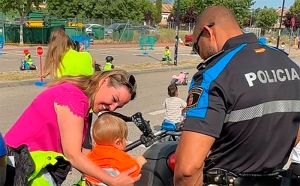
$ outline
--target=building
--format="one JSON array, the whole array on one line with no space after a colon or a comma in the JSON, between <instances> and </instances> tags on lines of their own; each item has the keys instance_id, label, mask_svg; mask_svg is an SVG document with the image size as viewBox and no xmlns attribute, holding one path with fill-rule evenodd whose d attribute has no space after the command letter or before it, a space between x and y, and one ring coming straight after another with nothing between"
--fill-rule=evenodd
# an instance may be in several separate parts
<instances>
[{"instance_id":1,"label":"building","mask_svg":"<svg viewBox=\"0 0 300 186\"><path fill-rule=\"evenodd\" d=\"M162 17L161 22L157 25L164 27L166 27L168 24L167 20L172 11L173 7L173 4L163 3L162 6Z\"/></svg>"},{"instance_id":2,"label":"building","mask_svg":"<svg viewBox=\"0 0 300 186\"><path fill-rule=\"evenodd\" d=\"M281 13L282 9L283 8L279 7L278 8L274 10L277 12L278 16L277 22L274 26L273 28L278 29L280 25ZM283 11L282 20L284 20L286 16L286 15L289 11L289 9L285 7L284 7ZM282 27L283 28L285 28L283 24Z\"/></svg>"}]
</instances>

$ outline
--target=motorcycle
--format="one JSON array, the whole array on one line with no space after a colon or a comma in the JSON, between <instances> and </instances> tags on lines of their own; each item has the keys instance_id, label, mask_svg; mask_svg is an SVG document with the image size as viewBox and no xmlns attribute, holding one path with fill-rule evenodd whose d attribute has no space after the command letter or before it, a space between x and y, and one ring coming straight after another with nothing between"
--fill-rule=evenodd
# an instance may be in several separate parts
<instances>
[{"instance_id":1,"label":"motorcycle","mask_svg":"<svg viewBox=\"0 0 300 186\"><path fill-rule=\"evenodd\" d=\"M37 68L35 64L34 63L31 65L28 64L25 60L21 60L20 70L22 71L25 70L37 70Z\"/></svg>"},{"instance_id":2,"label":"motorcycle","mask_svg":"<svg viewBox=\"0 0 300 186\"><path fill-rule=\"evenodd\" d=\"M175 165L175 152L179 141L170 141L155 143L159 140L168 136L180 136L181 132L162 130L155 133L152 132L149 121L144 120L141 113L139 112L127 120L135 123L142 132L141 138L126 146L125 151L127 152L141 145L149 147L143 155L147 162L141 169L141 179L135 183L135 186L170 186L174 185L173 181ZM213 168L204 173L204 186L237 186L264 185L289 186L300 186L300 176L296 176L291 169L283 170L279 170L266 174L235 174L225 170L216 168Z\"/></svg>"},{"instance_id":3,"label":"motorcycle","mask_svg":"<svg viewBox=\"0 0 300 186\"><path fill-rule=\"evenodd\" d=\"M187 85L188 83L188 74L190 73L183 71L178 75L173 75L172 77L171 84L178 85Z\"/></svg>"},{"instance_id":4,"label":"motorcycle","mask_svg":"<svg viewBox=\"0 0 300 186\"><path fill-rule=\"evenodd\" d=\"M162 126L162 130L155 133L153 133L150 126L150 122L143 119L142 115L140 114L141 121L144 121L142 127L138 128L143 132L139 140L137 140L126 146L125 151L127 152L143 144L146 147L150 147L143 155L147 162L148 163L144 164L141 170L141 179L135 183L135 186L158 186L173 185L173 181L175 162L175 152L178 142L176 138L180 137L181 133L180 131L176 131L174 127L171 125L166 124ZM160 140L168 138L170 140L162 142Z\"/></svg>"},{"instance_id":5,"label":"motorcycle","mask_svg":"<svg viewBox=\"0 0 300 186\"><path fill-rule=\"evenodd\" d=\"M102 67L100 64L96 63L95 62L94 69L96 71L101 71Z\"/></svg>"}]
</instances>

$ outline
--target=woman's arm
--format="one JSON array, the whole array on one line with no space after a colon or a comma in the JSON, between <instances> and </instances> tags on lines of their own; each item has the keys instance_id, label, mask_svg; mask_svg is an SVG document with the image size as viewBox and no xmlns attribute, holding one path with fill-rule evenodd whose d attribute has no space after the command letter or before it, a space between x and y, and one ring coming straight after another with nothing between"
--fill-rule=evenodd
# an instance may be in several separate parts
<instances>
[{"instance_id":1,"label":"woman's arm","mask_svg":"<svg viewBox=\"0 0 300 186\"><path fill-rule=\"evenodd\" d=\"M81 152L82 141L83 137L84 119L81 117L74 115L67 106L61 106L55 103L55 110L56 110L60 133L63 153L73 166L81 172L88 175L100 180L104 183L110 185L134 185L132 184L140 178L131 178L127 175L121 174L118 177L114 178L109 175L90 160ZM131 174L130 170L125 173Z\"/></svg>"}]
</instances>

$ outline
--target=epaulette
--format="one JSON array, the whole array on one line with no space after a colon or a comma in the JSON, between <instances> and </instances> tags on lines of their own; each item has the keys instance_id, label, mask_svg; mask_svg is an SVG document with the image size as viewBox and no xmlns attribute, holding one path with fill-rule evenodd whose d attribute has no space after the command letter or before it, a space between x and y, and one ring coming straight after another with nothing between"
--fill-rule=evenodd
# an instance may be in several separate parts
<instances>
[{"instance_id":1,"label":"epaulette","mask_svg":"<svg viewBox=\"0 0 300 186\"><path fill-rule=\"evenodd\" d=\"M206 59L206 60L200 63L197 67L198 70L203 69L205 69L209 63L213 61L214 58L222 54L225 50L222 50L220 51Z\"/></svg>"}]
</instances>

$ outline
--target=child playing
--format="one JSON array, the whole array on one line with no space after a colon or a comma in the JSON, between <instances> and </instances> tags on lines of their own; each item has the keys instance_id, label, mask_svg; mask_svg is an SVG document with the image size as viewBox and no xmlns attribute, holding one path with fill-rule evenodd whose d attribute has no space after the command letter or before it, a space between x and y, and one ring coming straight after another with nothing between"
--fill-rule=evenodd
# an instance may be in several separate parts
<instances>
[{"instance_id":1,"label":"child playing","mask_svg":"<svg viewBox=\"0 0 300 186\"><path fill-rule=\"evenodd\" d=\"M104 71L108 71L109 70L114 69L114 65L112 63L114 59L112 56L107 56L106 58L106 62L104 67Z\"/></svg>"},{"instance_id":2,"label":"child playing","mask_svg":"<svg viewBox=\"0 0 300 186\"><path fill-rule=\"evenodd\" d=\"M176 85L172 84L168 86L168 92L169 98L166 98L166 99L163 104L166 110L165 113L165 118L164 116L165 121L169 121L173 123L176 127L177 131L179 128L179 126L182 119L182 115L184 114L185 110L184 108L187 106L187 103L182 99L178 97L178 89Z\"/></svg>"},{"instance_id":3,"label":"child playing","mask_svg":"<svg viewBox=\"0 0 300 186\"><path fill-rule=\"evenodd\" d=\"M88 52L85 50L85 46L83 42L80 42L80 43L77 41L75 41L75 47L76 51L81 52ZM92 58L92 65L94 69L94 71L101 71L101 65L97 64L94 58Z\"/></svg>"},{"instance_id":4,"label":"child playing","mask_svg":"<svg viewBox=\"0 0 300 186\"><path fill-rule=\"evenodd\" d=\"M85 47L83 42L82 41L79 45L79 52L84 52L85 51Z\"/></svg>"},{"instance_id":5,"label":"child playing","mask_svg":"<svg viewBox=\"0 0 300 186\"><path fill-rule=\"evenodd\" d=\"M130 169L136 167L136 171L129 176L135 177L139 175L142 167L146 162L145 158L143 156L139 156L136 158L132 157L124 151L126 144L126 140L128 133L128 129L126 123L121 119L115 116L108 114L103 114L96 120L93 126L92 133L93 138L96 144L93 148L92 151L88 153L87 157L97 165L105 170L109 175L116 176L122 172ZM90 184L95 185L105 185L101 181L85 175L85 179L88 186Z\"/></svg>"},{"instance_id":6,"label":"child playing","mask_svg":"<svg viewBox=\"0 0 300 186\"><path fill-rule=\"evenodd\" d=\"M272 46L271 40L270 42L269 40L267 45L269 46Z\"/></svg>"},{"instance_id":7,"label":"child playing","mask_svg":"<svg viewBox=\"0 0 300 186\"><path fill-rule=\"evenodd\" d=\"M285 42L282 42L281 45L281 50L283 50L284 52L285 48Z\"/></svg>"},{"instance_id":8,"label":"child playing","mask_svg":"<svg viewBox=\"0 0 300 186\"><path fill-rule=\"evenodd\" d=\"M171 61L171 53L168 46L166 46L164 51L163 54L162 61Z\"/></svg>"},{"instance_id":9,"label":"child playing","mask_svg":"<svg viewBox=\"0 0 300 186\"><path fill-rule=\"evenodd\" d=\"M23 66L26 66L23 68L28 69L36 69L36 67L33 63L33 60L30 53L28 49L27 48L23 50L24 56L24 63L28 64Z\"/></svg>"}]
</instances>

